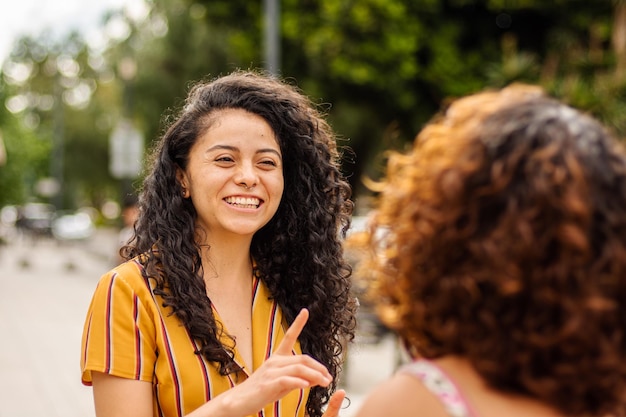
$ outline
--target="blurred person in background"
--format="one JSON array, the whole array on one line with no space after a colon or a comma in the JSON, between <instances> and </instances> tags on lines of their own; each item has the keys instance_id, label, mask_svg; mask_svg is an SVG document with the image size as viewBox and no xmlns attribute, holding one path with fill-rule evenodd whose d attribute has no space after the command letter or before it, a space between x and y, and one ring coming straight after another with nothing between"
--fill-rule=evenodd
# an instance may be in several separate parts
<instances>
[{"instance_id":1,"label":"blurred person in background","mask_svg":"<svg viewBox=\"0 0 626 417\"><path fill-rule=\"evenodd\" d=\"M371 278L370 288L383 321L398 334L413 359L371 392L356 415L360 417L381 416L465 417L626 416L626 155L621 145L596 120L547 96L534 86L514 85L499 91L486 91L457 100L418 134L411 153L390 155L379 201L366 231L350 242L366 252L362 272Z\"/></svg>"},{"instance_id":2,"label":"blurred person in background","mask_svg":"<svg viewBox=\"0 0 626 417\"><path fill-rule=\"evenodd\" d=\"M97 417L218 416L336 416L346 392L335 389L342 361L342 346L354 337L356 303L350 296L350 269L342 254L342 236L348 228L353 206L350 188L340 171L335 134L309 99L292 86L276 78L253 72L236 72L206 83L199 83L191 90L184 107L154 149L150 168L139 197L139 215L131 242L121 250L127 261L100 278L85 321L81 362L83 384L92 385Z\"/></svg>"},{"instance_id":3,"label":"blurred person in background","mask_svg":"<svg viewBox=\"0 0 626 417\"><path fill-rule=\"evenodd\" d=\"M116 266L126 260L121 252L122 248L130 242L134 234L134 227L139 215L138 199L136 195L132 194L125 197L122 203L121 217L122 221L122 227L118 234L116 252L115 250L114 265Z\"/></svg>"}]
</instances>

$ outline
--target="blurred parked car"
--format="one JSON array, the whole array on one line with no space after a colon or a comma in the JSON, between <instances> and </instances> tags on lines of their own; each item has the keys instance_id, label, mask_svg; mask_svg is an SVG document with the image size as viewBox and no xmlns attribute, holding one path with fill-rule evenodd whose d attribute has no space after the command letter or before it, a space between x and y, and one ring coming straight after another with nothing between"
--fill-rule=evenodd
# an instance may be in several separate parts
<instances>
[{"instance_id":1,"label":"blurred parked car","mask_svg":"<svg viewBox=\"0 0 626 417\"><path fill-rule=\"evenodd\" d=\"M34 238L43 237L52 237L52 224L55 213L54 205L42 203L29 203L17 208L17 217L15 224L16 228L23 234L28 235Z\"/></svg>"},{"instance_id":2,"label":"blurred parked car","mask_svg":"<svg viewBox=\"0 0 626 417\"><path fill-rule=\"evenodd\" d=\"M55 238L60 241L73 241L86 239L92 236L95 230L95 228L91 216L85 212L73 213L63 214L55 218L52 223L52 233Z\"/></svg>"},{"instance_id":3,"label":"blurred parked car","mask_svg":"<svg viewBox=\"0 0 626 417\"><path fill-rule=\"evenodd\" d=\"M5 244L11 241L15 234L16 230L16 223L18 216L18 207L14 205L8 205L1 208L0 211L0 241Z\"/></svg>"},{"instance_id":4,"label":"blurred parked car","mask_svg":"<svg viewBox=\"0 0 626 417\"><path fill-rule=\"evenodd\" d=\"M17 206L13 205L3 206L0 212L0 223L5 226L15 226L18 216L19 211Z\"/></svg>"}]
</instances>

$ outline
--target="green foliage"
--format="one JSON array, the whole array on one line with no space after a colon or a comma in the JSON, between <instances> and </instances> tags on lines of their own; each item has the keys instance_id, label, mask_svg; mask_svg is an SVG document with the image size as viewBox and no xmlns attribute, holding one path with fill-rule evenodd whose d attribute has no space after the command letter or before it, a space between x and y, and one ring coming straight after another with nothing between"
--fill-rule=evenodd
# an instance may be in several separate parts
<instances>
[{"instance_id":1,"label":"green foliage","mask_svg":"<svg viewBox=\"0 0 626 417\"><path fill-rule=\"evenodd\" d=\"M138 63L137 77L132 81L133 104L132 113L142 126L149 142L158 137L164 126L160 123L179 109L191 83L216 76L240 67L246 67L259 60L259 36L248 36L259 31L260 23L253 19L259 15L259 6L254 2L239 2L219 1L189 4L183 1L155 1L151 17L160 16L167 20L167 34L162 37L145 38L145 33L150 30L150 20L138 26L126 42L110 52L109 59L116 60L125 55L130 56ZM212 17L207 21L207 15Z\"/></svg>"},{"instance_id":2,"label":"green foliage","mask_svg":"<svg viewBox=\"0 0 626 417\"><path fill-rule=\"evenodd\" d=\"M91 205L102 201L107 190L115 189L115 182L108 174L108 130L110 126L102 125L102 121L106 119L110 103L104 104L95 100L100 76L88 63L90 55L85 42L76 34L71 34L61 42L52 44L44 34L38 38L22 38L15 47L11 57L5 64L5 68L18 67L30 68L30 75L24 80L11 79L11 71L5 71L2 79L5 103L16 97L25 98L26 104L10 114L3 106L3 127L8 156L7 176L0 177L0 186L12 190L6 199L14 203L21 203L30 198L45 200L51 196L39 195L35 183L45 178L54 178L61 187L60 193L49 200L59 208L74 208L81 205Z\"/></svg>"},{"instance_id":3,"label":"green foliage","mask_svg":"<svg viewBox=\"0 0 626 417\"><path fill-rule=\"evenodd\" d=\"M626 25L617 11L625 1L599 0L280 0L280 23L281 75L292 80L328 112L329 120L339 135L339 145L352 148L344 167L359 195L366 193L361 185L363 176L380 176L380 155L385 149L406 147L421 128L449 99L490 87L501 87L516 81L540 84L550 93L588 111L612 126L621 137L626 133L626 84L620 71L626 71L626 58L616 51L613 38L618 28ZM96 69L87 64L94 58L77 35L52 45L46 38L23 39L14 52L13 59L33 67L32 75L25 85L4 85L1 99L28 92L55 97L57 82L45 69L60 56L69 56L80 65L78 79L96 87L87 106L62 106L62 120L53 111L32 107L14 117L0 107L0 121L6 141L19 136L25 145L24 155L12 160L32 159L33 177L49 175L52 165L36 149L54 150L54 139L62 127L64 141L63 174L67 204L101 201L115 194L120 185L107 171L107 142L112 128L121 117L131 118L145 135L148 146L159 135L169 119L180 107L192 82L221 75L237 68L260 68L264 66L263 1L225 0L153 0L148 18L138 22L119 12L111 12L109 19L122 19L130 28L129 36L114 42L102 53L103 65ZM18 173L8 178L9 165L0 169L0 188L27 192L33 186ZM124 62L135 62L137 73L125 77L122 68ZM37 128L29 130L23 123L38 120ZM14 141L6 146L16 153Z\"/></svg>"},{"instance_id":4,"label":"green foliage","mask_svg":"<svg viewBox=\"0 0 626 417\"><path fill-rule=\"evenodd\" d=\"M36 180L47 175L49 162L48 156L50 151L49 141L44 141L36 137L33 132L19 125L17 120L10 120L6 114L2 119L2 129L1 133L7 157L4 165L0 167L0 206L12 204L20 204L28 199L32 195L36 184Z\"/></svg>"}]
</instances>

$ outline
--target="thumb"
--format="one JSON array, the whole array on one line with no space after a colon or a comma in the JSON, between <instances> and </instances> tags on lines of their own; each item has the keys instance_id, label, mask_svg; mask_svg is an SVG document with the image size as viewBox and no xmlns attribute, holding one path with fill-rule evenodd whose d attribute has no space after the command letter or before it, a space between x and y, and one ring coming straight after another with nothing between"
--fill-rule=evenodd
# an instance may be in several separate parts
<instances>
[{"instance_id":1,"label":"thumb","mask_svg":"<svg viewBox=\"0 0 626 417\"><path fill-rule=\"evenodd\" d=\"M328 405L322 417L338 417L340 409L346 394L344 390L340 389L335 392L331 397L328 403Z\"/></svg>"}]
</instances>

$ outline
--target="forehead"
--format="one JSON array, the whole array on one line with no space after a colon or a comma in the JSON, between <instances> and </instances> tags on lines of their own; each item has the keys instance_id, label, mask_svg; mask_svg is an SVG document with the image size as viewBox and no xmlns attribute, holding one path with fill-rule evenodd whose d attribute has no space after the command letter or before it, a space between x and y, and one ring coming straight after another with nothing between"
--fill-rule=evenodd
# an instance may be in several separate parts
<instances>
[{"instance_id":1,"label":"forehead","mask_svg":"<svg viewBox=\"0 0 626 417\"><path fill-rule=\"evenodd\" d=\"M199 136L196 144L219 143L236 143L240 146L253 147L271 147L278 150L280 149L276 135L269 123L262 117L254 113L249 112L243 109L235 109L230 108L216 110L210 113L204 123L205 128Z\"/></svg>"}]
</instances>

